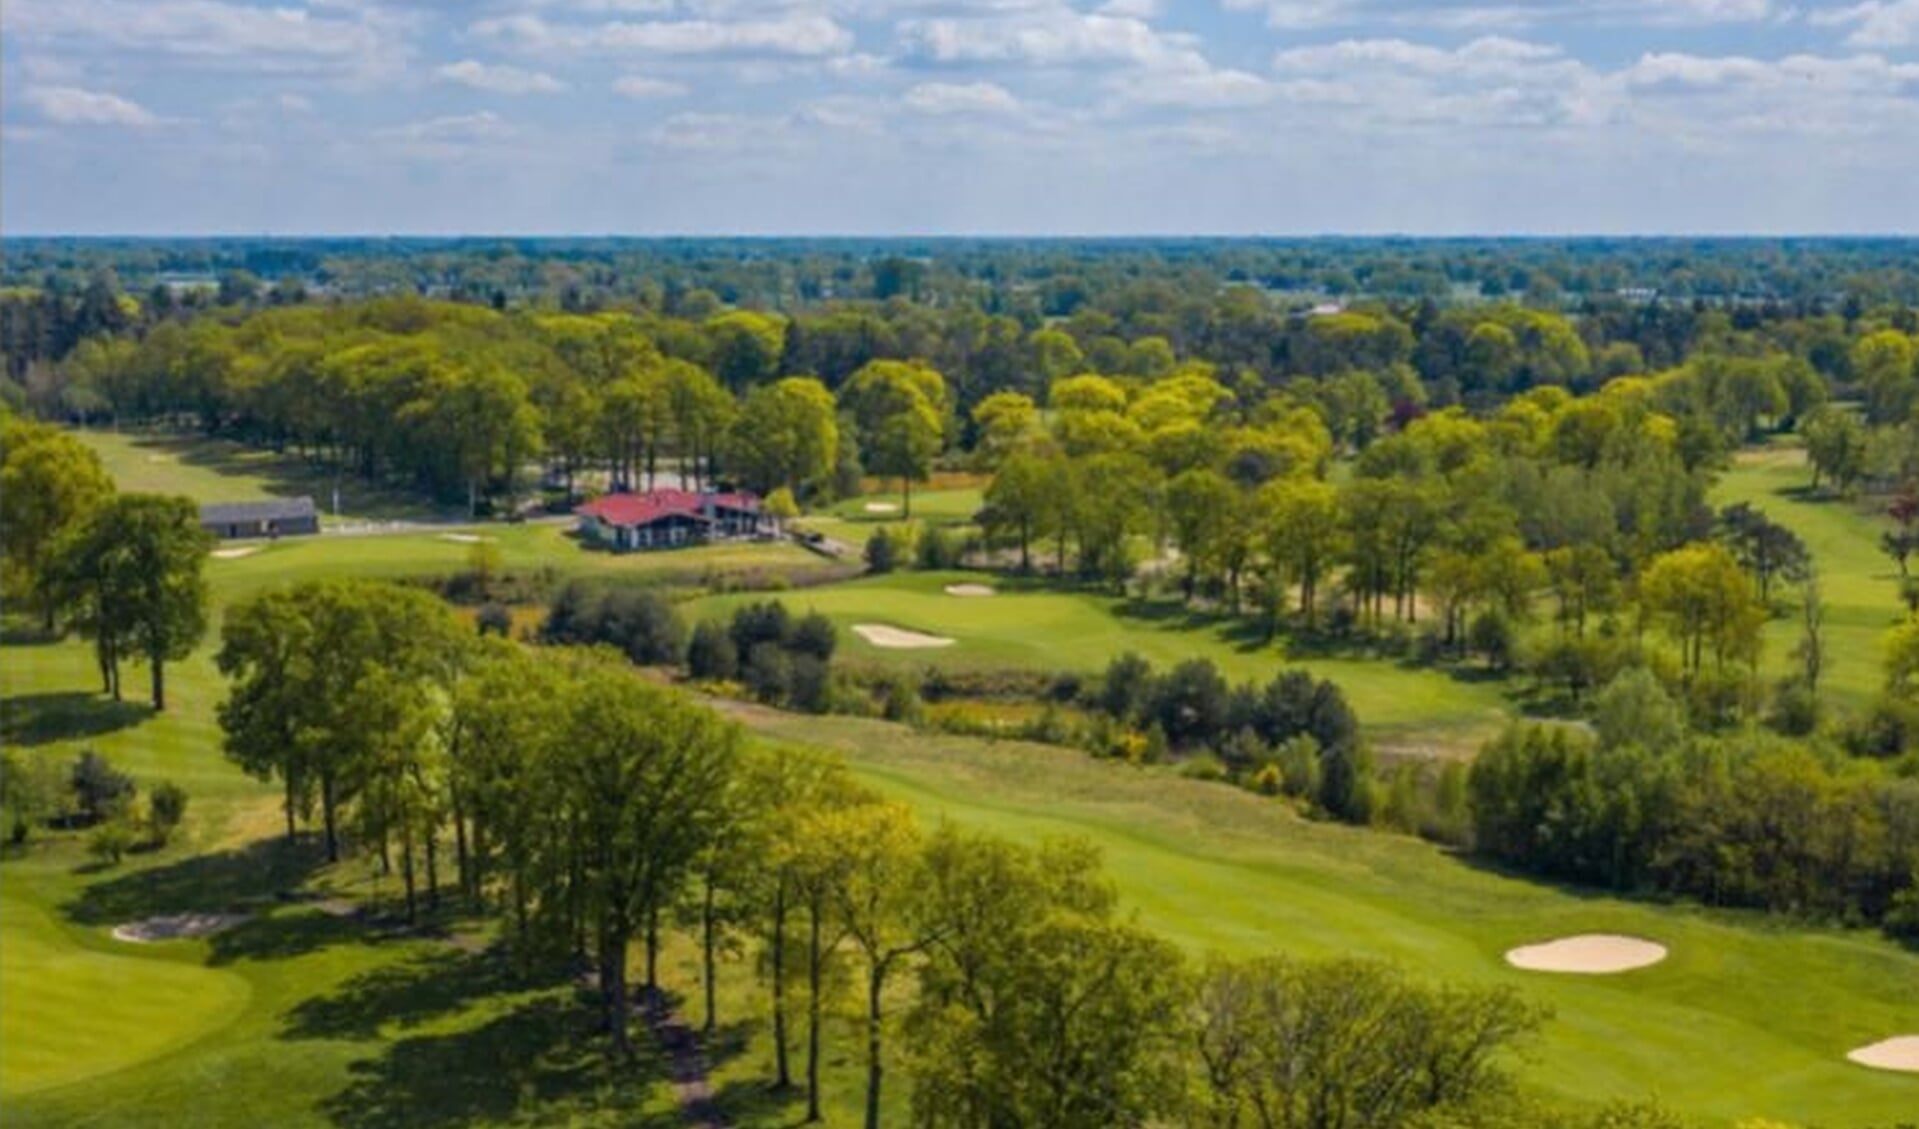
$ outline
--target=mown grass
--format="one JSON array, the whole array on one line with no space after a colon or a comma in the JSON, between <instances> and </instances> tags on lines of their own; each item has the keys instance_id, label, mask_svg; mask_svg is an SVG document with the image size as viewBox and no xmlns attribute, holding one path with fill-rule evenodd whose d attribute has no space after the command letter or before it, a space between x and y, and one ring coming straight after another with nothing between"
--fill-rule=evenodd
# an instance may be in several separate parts
<instances>
[{"instance_id":1,"label":"mown grass","mask_svg":"<svg viewBox=\"0 0 1919 1129\"><path fill-rule=\"evenodd\" d=\"M1843 1061L1847 1049L1913 1028L1919 1013L1919 957L1869 933L1811 928L1748 915L1625 901L1501 876L1412 839L1300 820L1275 801L1153 770L1134 769L1043 746L907 734L885 723L740 710L761 733L832 749L848 759L860 776L925 814L1029 841L1048 835L1082 835L1101 847L1111 874L1142 923L1193 951L1380 957L1445 980L1513 985L1554 1007L1557 1016L1522 1073L1534 1086L1571 1102L1655 1096L1690 1114L1722 1120L1763 1115L1835 1127L1881 1124L1919 1110L1919 1078L1872 1072ZM1656 939L1672 949L1665 964L1618 977L1555 976L1511 970L1501 955L1517 944L1586 931L1622 932Z\"/></svg>"},{"instance_id":2,"label":"mown grass","mask_svg":"<svg viewBox=\"0 0 1919 1129\"><path fill-rule=\"evenodd\" d=\"M74 433L97 452L121 490L184 495L203 503L251 501L285 497L311 496L328 521L334 521L333 490L339 488L340 521L416 519L459 514L458 507L436 506L411 491L370 484L356 475L336 473L291 453L277 453L223 439L170 431L82 430Z\"/></svg>"},{"instance_id":3,"label":"mown grass","mask_svg":"<svg viewBox=\"0 0 1919 1129\"><path fill-rule=\"evenodd\" d=\"M1132 650L1163 669L1189 658L1211 658L1230 679L1268 679L1284 667L1302 666L1341 685L1368 730L1397 744L1421 744L1448 751L1468 749L1499 726L1511 711L1499 684L1389 660L1289 650L1284 640L1268 641L1243 621L1188 612L1172 603L1128 600L1096 592L1010 582L994 575L959 573L900 573L782 595L795 611L817 610L839 625L844 653L854 661L914 669L929 667L975 670L1010 668L1097 673L1118 655ZM868 644L850 630L857 624L886 624L954 639L954 645L934 650L892 650ZM688 617L723 616L743 602L766 597L741 594L711 597L693 603ZM950 596L944 588L961 582L998 586L991 598Z\"/></svg>"},{"instance_id":4,"label":"mown grass","mask_svg":"<svg viewBox=\"0 0 1919 1129\"><path fill-rule=\"evenodd\" d=\"M246 778L221 757L212 711L223 690L206 648L172 670L167 714L99 700L87 648L70 642L0 645L5 740L22 755L64 761L93 746L149 784L171 778L187 786L194 803L180 841L110 872L90 869L78 835L59 835L0 865L0 1119L9 1125L471 1126L519 1123L677 1124L658 1059L610 1070L596 1053L587 1009L564 982L521 983L437 937L324 914L306 899L319 892L373 893L369 859L325 869L309 849L278 846L274 789ZM1531 1085L1572 1100L1657 1095L1687 1113L1721 1120L1761 1113L1839 1128L1884 1124L1919 1110L1919 1080L1847 1065L1843 1052L1919 1023L1919 958L1868 934L1592 896L1494 874L1412 840L1300 821L1269 799L1041 747L912 734L874 722L744 712L762 733L838 750L863 778L925 813L1024 839L1068 833L1093 839L1139 920L1193 950L1382 956L1445 979L1514 984L1554 1005L1558 1016L1521 1073ZM886 622L958 638L946 652L886 652L842 636L858 661L1095 670L1127 648L1162 665L1205 654L1235 677L1266 677L1290 658L1221 624L1085 592L1009 588L990 600L946 597L943 586L975 576L909 574L789 594L842 623ZM1782 494L1803 479L1789 455L1744 460L1721 487L1721 501L1758 497L1820 552L1834 609L1833 687L1856 697L1876 686L1877 634L1897 612L1868 520L1843 507ZM1497 687L1373 660L1304 655L1305 666L1341 681L1376 732L1455 745L1507 714ZM288 539L207 567L219 604L286 580L339 575L414 576L463 568L472 548L437 531L389 536ZM813 567L817 559L783 546L734 546L623 558L584 552L553 526L485 526L508 568L692 577L719 569ZM750 954L735 950L726 962L715 1083L739 1126L791 1125L797 1107L764 1090L770 1062L760 986ZM1499 957L1511 945L1587 929L1643 934L1672 946L1668 963L1620 978L1563 978L1509 971ZM247 923L212 939L136 947L109 939L113 923L182 909L245 910ZM859 1042L839 1019L828 1043L828 1124L855 1124ZM666 973L698 1016L692 948L676 941ZM901 1111L905 1085L896 1073L888 1110ZM738 596L699 604L718 613Z\"/></svg>"},{"instance_id":5,"label":"mown grass","mask_svg":"<svg viewBox=\"0 0 1919 1129\"><path fill-rule=\"evenodd\" d=\"M1896 566L1879 548L1879 535L1888 525L1855 503L1810 492L1811 473L1801 447L1777 447L1740 453L1713 493L1715 506L1748 502L1799 535L1815 556L1826 606L1826 668L1822 678L1822 694L1849 711L1867 708L1883 686L1883 646L1886 633L1904 617ZM1793 608L1768 626L1762 669L1775 678L1792 670L1791 651L1802 634L1797 616L1798 593L1788 585L1774 599Z\"/></svg>"}]
</instances>

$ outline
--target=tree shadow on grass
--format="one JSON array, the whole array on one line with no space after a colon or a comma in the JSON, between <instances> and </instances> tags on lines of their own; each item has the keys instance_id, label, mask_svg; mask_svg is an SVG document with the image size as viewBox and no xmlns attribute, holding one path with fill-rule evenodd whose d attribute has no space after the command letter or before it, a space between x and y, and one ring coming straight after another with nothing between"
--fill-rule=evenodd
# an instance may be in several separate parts
<instances>
[{"instance_id":1,"label":"tree shadow on grass","mask_svg":"<svg viewBox=\"0 0 1919 1129\"><path fill-rule=\"evenodd\" d=\"M117 877L87 885L62 909L71 920L84 925L112 925L158 915L186 913L257 913L285 902L326 862L317 842L305 838L291 843L278 837L254 842L242 848L208 854L129 871Z\"/></svg>"},{"instance_id":2,"label":"tree shadow on grass","mask_svg":"<svg viewBox=\"0 0 1919 1129\"><path fill-rule=\"evenodd\" d=\"M776 1089L768 1082L757 1080L732 1080L716 1088L711 1103L734 1125L776 1126L782 1129L796 1129L807 1124L805 1113L805 1090L802 1083L783 1091Z\"/></svg>"},{"instance_id":3,"label":"tree shadow on grass","mask_svg":"<svg viewBox=\"0 0 1919 1129\"><path fill-rule=\"evenodd\" d=\"M0 744L10 747L32 747L65 740L82 740L99 737L139 724L154 714L145 702L117 701L90 692L61 691L10 696L0 701Z\"/></svg>"},{"instance_id":4,"label":"tree shadow on grass","mask_svg":"<svg viewBox=\"0 0 1919 1129\"><path fill-rule=\"evenodd\" d=\"M426 952L406 961L370 971L350 979L330 995L305 1000L287 1013L283 1039L375 1039L384 1025L415 1026L435 1018L459 1012L480 998L554 989L567 983L566 971L558 966L524 973L499 952L468 953L450 948Z\"/></svg>"},{"instance_id":5,"label":"tree shadow on grass","mask_svg":"<svg viewBox=\"0 0 1919 1129\"><path fill-rule=\"evenodd\" d=\"M640 1111L650 1092L662 1084L668 1069L642 1034L635 1041L636 1058L624 1061L611 1056L589 1010L571 1005L563 996L548 994L460 1030L404 1037L391 1043L378 1056L351 1064L349 1087L319 1103L319 1111L340 1129L452 1129L484 1123L602 1124L665 1129L683 1124L677 1112L648 1115Z\"/></svg>"}]
</instances>

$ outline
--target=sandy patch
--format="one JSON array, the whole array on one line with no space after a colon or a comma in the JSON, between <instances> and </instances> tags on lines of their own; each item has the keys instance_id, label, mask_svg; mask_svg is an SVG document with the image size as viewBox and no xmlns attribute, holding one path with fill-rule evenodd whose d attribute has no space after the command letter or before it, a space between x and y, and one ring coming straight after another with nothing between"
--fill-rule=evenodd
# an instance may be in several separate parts
<instances>
[{"instance_id":1,"label":"sandy patch","mask_svg":"<svg viewBox=\"0 0 1919 1129\"><path fill-rule=\"evenodd\" d=\"M204 936L227 929L245 920L245 915L210 913L187 913L157 916L116 926L111 935L117 940L133 943L147 943Z\"/></svg>"},{"instance_id":2,"label":"sandy patch","mask_svg":"<svg viewBox=\"0 0 1919 1129\"><path fill-rule=\"evenodd\" d=\"M1919 1073L1919 1035L1906 1035L1886 1039L1877 1043L1855 1049L1846 1055L1849 1060L1860 1065L1883 1070Z\"/></svg>"},{"instance_id":3,"label":"sandy patch","mask_svg":"<svg viewBox=\"0 0 1919 1129\"><path fill-rule=\"evenodd\" d=\"M1665 946L1639 938L1608 934L1586 934L1511 949L1504 955L1507 962L1517 968L1536 971L1583 974L1613 974L1649 966L1663 961L1668 954Z\"/></svg>"},{"instance_id":4,"label":"sandy patch","mask_svg":"<svg viewBox=\"0 0 1919 1129\"><path fill-rule=\"evenodd\" d=\"M988 585L966 583L949 585L944 588L945 593L951 596L970 598L982 598L996 596L996 590Z\"/></svg>"},{"instance_id":5,"label":"sandy patch","mask_svg":"<svg viewBox=\"0 0 1919 1129\"><path fill-rule=\"evenodd\" d=\"M465 544L473 544L491 541L492 538L479 535L460 533L447 533L439 535L441 540L451 542Z\"/></svg>"},{"instance_id":6,"label":"sandy patch","mask_svg":"<svg viewBox=\"0 0 1919 1129\"><path fill-rule=\"evenodd\" d=\"M897 503L887 502L868 502L863 505L864 512L871 514L890 514L899 512L900 507Z\"/></svg>"},{"instance_id":7,"label":"sandy patch","mask_svg":"<svg viewBox=\"0 0 1919 1129\"><path fill-rule=\"evenodd\" d=\"M853 631L869 644L885 649L929 649L951 646L955 640L885 625L860 624L853 626Z\"/></svg>"},{"instance_id":8,"label":"sandy patch","mask_svg":"<svg viewBox=\"0 0 1919 1129\"><path fill-rule=\"evenodd\" d=\"M315 907L322 913L335 918L350 918L360 915L360 906L352 900L337 897L322 900L315 903Z\"/></svg>"},{"instance_id":9,"label":"sandy patch","mask_svg":"<svg viewBox=\"0 0 1919 1129\"><path fill-rule=\"evenodd\" d=\"M213 558L226 560L243 558L261 551L261 547L256 545L215 549L210 554Z\"/></svg>"},{"instance_id":10,"label":"sandy patch","mask_svg":"<svg viewBox=\"0 0 1919 1129\"><path fill-rule=\"evenodd\" d=\"M170 455L156 454L150 454L146 456L145 461L149 463L168 463L176 461L175 457Z\"/></svg>"}]
</instances>

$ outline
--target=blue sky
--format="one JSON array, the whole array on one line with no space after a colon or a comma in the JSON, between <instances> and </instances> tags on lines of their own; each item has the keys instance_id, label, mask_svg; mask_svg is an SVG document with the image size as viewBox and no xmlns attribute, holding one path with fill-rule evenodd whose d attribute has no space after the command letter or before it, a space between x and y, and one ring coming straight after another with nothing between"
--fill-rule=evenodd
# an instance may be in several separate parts
<instances>
[{"instance_id":1,"label":"blue sky","mask_svg":"<svg viewBox=\"0 0 1919 1129\"><path fill-rule=\"evenodd\" d=\"M1438 0L154 0L8 0L0 14L0 230L10 233L747 233L1827 233L1919 231L1919 0Z\"/></svg>"}]
</instances>

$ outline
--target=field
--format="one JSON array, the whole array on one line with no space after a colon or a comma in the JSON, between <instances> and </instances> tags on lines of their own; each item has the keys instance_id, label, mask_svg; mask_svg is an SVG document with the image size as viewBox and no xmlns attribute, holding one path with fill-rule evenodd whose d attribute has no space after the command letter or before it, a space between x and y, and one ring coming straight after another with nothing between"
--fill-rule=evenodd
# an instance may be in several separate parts
<instances>
[{"instance_id":1,"label":"field","mask_svg":"<svg viewBox=\"0 0 1919 1129\"><path fill-rule=\"evenodd\" d=\"M206 648L171 671L172 708L164 715L100 700L85 646L10 639L0 645L5 744L27 756L65 760L92 746L148 784L172 778L193 795L186 829L176 844L109 871L91 869L76 835L54 835L0 866L0 1116L9 1125L456 1127L521 1123L678 1125L662 1061L648 1056L625 1072L605 1068L568 983L517 983L465 939L471 924L443 918L437 930L408 934L381 918L334 917L328 898L361 903L395 895L364 858L325 868L309 849L282 846L273 788L245 777L222 758L212 712L223 690ZM1252 794L1044 747L917 735L879 722L806 718L730 706L760 735L834 749L866 780L923 813L1027 840L1068 833L1097 843L1132 912L1191 951L1364 955L1398 960L1425 976L1517 986L1555 1007L1556 1019L1519 1069L1530 1086L1571 1101L1655 1096L1714 1125L1761 1113L1839 1129L1883 1125L1919 1109L1919 1077L1879 1074L1844 1062L1846 1049L1907 1030L1919 1013L1919 956L1864 932L1810 928L1752 916L1610 899L1499 875L1412 839L1307 822ZM943 651L881 651L843 632L845 652L861 661L1098 670L1113 653L1131 648L1161 665L1204 654L1234 677L1264 677L1293 659L1342 683L1379 739L1459 748L1512 712L1497 686L1350 656L1286 655L1217 623L1092 593L1007 586L994 598L952 598L943 588L981 575L904 574L789 593L843 625L882 622L956 638ZM285 540L208 566L218 604L283 581L339 574L406 576L460 569L472 547L448 535L494 537L507 568L701 577L712 571L832 568L815 556L782 546L742 546L623 558L582 552L556 525L521 525ZM1865 517L1782 493L1804 480L1790 454L1745 459L1721 487L1722 501L1755 497L1820 552L1833 612L1833 683L1850 705L1876 685L1876 635L1896 611ZM756 986L750 957L735 953L726 964L714 1082L736 1125L750 1129L798 1120L760 1087L770 1056L763 1026L739 1020ZM1499 955L1514 945L1585 930L1640 934L1671 946L1665 964L1617 978L1563 978L1508 970ZM139 946L110 939L113 924L177 910L240 910L248 920L210 939ZM829 1038L829 1125L855 1124L857 1039L841 1028ZM135 461L121 467L125 487L225 492L229 470L188 483L187 465ZM692 954L679 945L666 962L670 987L693 990ZM695 609L716 612L745 597L719 596Z\"/></svg>"}]
</instances>

